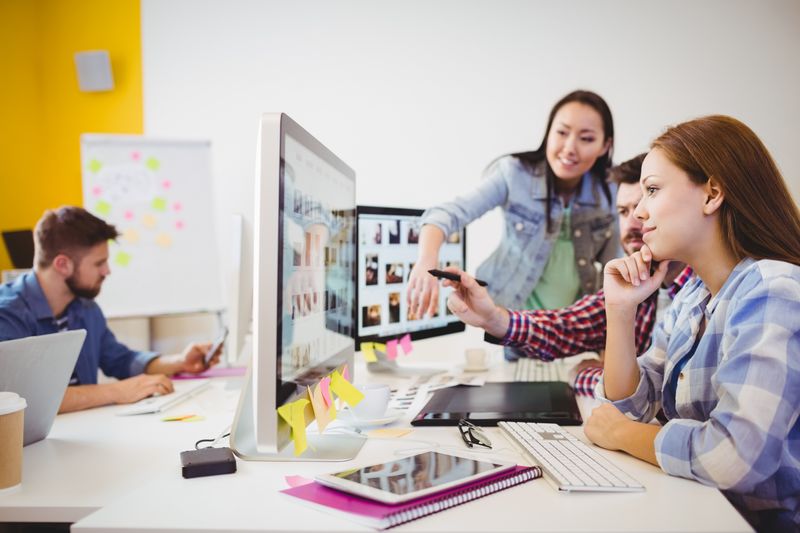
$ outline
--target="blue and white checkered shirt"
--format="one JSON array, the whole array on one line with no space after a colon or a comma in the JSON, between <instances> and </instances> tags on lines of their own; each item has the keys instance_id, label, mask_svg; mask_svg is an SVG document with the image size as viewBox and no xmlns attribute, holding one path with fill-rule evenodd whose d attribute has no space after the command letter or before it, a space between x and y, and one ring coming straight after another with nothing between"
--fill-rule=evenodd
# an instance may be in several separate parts
<instances>
[{"instance_id":1,"label":"blue and white checkered shirt","mask_svg":"<svg viewBox=\"0 0 800 533\"><path fill-rule=\"evenodd\" d=\"M662 469L669 474L696 480L720 488L735 506L757 524L762 510L800 525L800 332L800 267L782 261L745 259L737 265L717 295L713 297L699 278L690 281L678 294L661 324L657 324L652 347L639 360L640 382L634 395L612 403L632 419L647 422L662 408L669 421L658 434L655 443L656 458ZM706 328L692 356L691 351L705 315ZM598 397L605 398L602 382L597 391ZM689 355L684 367L679 364Z\"/></svg>"}]
</instances>

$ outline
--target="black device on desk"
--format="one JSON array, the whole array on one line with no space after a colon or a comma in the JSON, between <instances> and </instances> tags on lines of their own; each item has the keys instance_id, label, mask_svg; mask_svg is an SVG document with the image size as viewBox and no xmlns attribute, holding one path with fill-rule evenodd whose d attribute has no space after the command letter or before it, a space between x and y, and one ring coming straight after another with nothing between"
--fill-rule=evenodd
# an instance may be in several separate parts
<instances>
[{"instance_id":1,"label":"black device on desk","mask_svg":"<svg viewBox=\"0 0 800 533\"><path fill-rule=\"evenodd\" d=\"M456 426L460 419L465 419L479 426L495 426L501 421L552 423L563 425L582 425L582 419L572 389L564 382L491 382L479 387L462 385L438 390L411 423L415 426Z\"/></svg>"}]
</instances>

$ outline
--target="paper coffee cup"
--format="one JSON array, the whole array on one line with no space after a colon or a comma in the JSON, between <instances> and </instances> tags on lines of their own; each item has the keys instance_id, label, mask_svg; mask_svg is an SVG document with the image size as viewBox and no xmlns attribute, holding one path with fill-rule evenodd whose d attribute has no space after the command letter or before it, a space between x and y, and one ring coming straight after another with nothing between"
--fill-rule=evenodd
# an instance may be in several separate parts
<instances>
[{"instance_id":1,"label":"paper coffee cup","mask_svg":"<svg viewBox=\"0 0 800 533\"><path fill-rule=\"evenodd\" d=\"M15 490L21 485L22 474L23 424L26 401L17 394L12 392L0 392L0 492Z\"/></svg>"},{"instance_id":2,"label":"paper coffee cup","mask_svg":"<svg viewBox=\"0 0 800 533\"><path fill-rule=\"evenodd\" d=\"M465 350L465 357L466 361L465 366L465 370L482 370L486 369L488 361L488 352L483 348L470 348Z\"/></svg>"}]
</instances>

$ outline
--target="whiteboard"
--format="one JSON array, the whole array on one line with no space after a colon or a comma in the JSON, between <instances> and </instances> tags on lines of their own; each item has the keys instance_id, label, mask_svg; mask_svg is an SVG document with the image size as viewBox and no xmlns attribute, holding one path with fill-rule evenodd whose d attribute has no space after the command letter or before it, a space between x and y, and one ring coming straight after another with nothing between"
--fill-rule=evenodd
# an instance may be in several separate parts
<instances>
[{"instance_id":1,"label":"whiteboard","mask_svg":"<svg viewBox=\"0 0 800 533\"><path fill-rule=\"evenodd\" d=\"M219 310L223 308L222 285L213 218L210 141L158 140L140 136L83 134L81 138L81 158L84 208L117 227L121 237L109 243L111 274L105 281L97 301L108 317L149 316L176 313Z\"/></svg>"}]
</instances>

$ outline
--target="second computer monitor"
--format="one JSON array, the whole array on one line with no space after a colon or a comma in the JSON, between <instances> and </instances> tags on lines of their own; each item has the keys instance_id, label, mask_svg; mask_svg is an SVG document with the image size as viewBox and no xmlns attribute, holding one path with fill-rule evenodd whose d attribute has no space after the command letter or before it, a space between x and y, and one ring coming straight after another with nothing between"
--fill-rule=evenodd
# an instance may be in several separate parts
<instances>
[{"instance_id":1,"label":"second computer monitor","mask_svg":"<svg viewBox=\"0 0 800 533\"><path fill-rule=\"evenodd\" d=\"M417 260L422 210L414 209L368 206L357 206L357 238L358 274L356 310L357 314L356 348L363 342L380 342L396 338L409 332L414 340L463 331L466 326L446 307L446 298L453 289L440 287L439 299L434 316L415 316L409 309L406 293L409 275ZM439 268L452 266L464 269L466 253L466 229L448 236L441 248L439 255Z\"/></svg>"}]
</instances>

